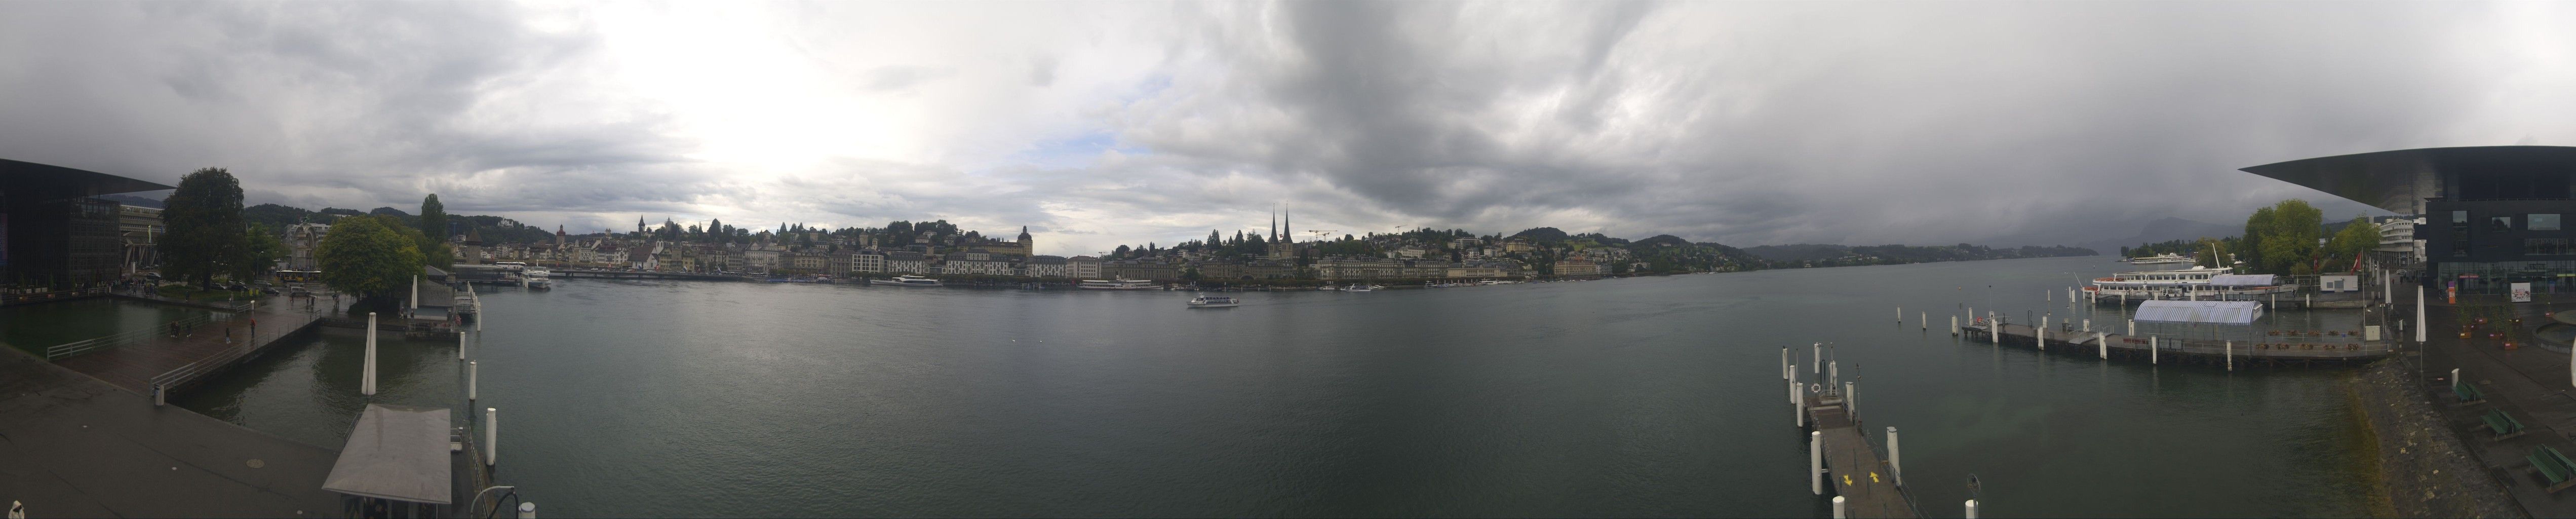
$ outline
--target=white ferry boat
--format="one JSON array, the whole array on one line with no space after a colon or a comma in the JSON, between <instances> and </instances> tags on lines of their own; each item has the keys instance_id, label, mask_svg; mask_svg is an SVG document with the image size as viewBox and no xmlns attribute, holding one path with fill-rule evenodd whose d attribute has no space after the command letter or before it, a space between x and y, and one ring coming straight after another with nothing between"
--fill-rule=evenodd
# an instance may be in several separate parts
<instances>
[{"instance_id":1,"label":"white ferry boat","mask_svg":"<svg viewBox=\"0 0 2576 519\"><path fill-rule=\"evenodd\" d=\"M1159 289L1159 286L1148 280L1130 280L1121 278L1113 280L1083 280L1077 285L1077 289L1090 290L1148 290Z\"/></svg>"},{"instance_id":2,"label":"white ferry boat","mask_svg":"<svg viewBox=\"0 0 2576 519\"><path fill-rule=\"evenodd\" d=\"M2170 264L2189 263L2193 261L2193 258L2172 253L2165 253L2154 256L2135 258L2128 261L2130 264L2137 265Z\"/></svg>"},{"instance_id":3,"label":"white ferry boat","mask_svg":"<svg viewBox=\"0 0 2576 519\"><path fill-rule=\"evenodd\" d=\"M536 290L547 290L551 289L550 271L544 267L526 267L520 274L525 288Z\"/></svg>"},{"instance_id":4,"label":"white ferry boat","mask_svg":"<svg viewBox=\"0 0 2576 519\"><path fill-rule=\"evenodd\" d=\"M1191 299L1188 303L1189 308L1222 308L1240 306L1240 301L1236 298L1224 296L1199 296Z\"/></svg>"},{"instance_id":5,"label":"white ferry boat","mask_svg":"<svg viewBox=\"0 0 2576 519\"><path fill-rule=\"evenodd\" d=\"M2276 284L2272 275L2234 275L2226 268L2193 267L2173 270L2125 272L2095 279L2084 291L2096 301L2199 300L2257 300L2270 295L2289 293L2295 288Z\"/></svg>"},{"instance_id":6,"label":"white ferry boat","mask_svg":"<svg viewBox=\"0 0 2576 519\"><path fill-rule=\"evenodd\" d=\"M1341 290L1347 292L1369 292L1373 291L1374 286L1363 284L1353 284Z\"/></svg>"},{"instance_id":7,"label":"white ferry boat","mask_svg":"<svg viewBox=\"0 0 2576 519\"><path fill-rule=\"evenodd\" d=\"M903 275L890 279L872 279L868 281L873 285L922 287L942 287L943 285L936 279L918 276Z\"/></svg>"}]
</instances>

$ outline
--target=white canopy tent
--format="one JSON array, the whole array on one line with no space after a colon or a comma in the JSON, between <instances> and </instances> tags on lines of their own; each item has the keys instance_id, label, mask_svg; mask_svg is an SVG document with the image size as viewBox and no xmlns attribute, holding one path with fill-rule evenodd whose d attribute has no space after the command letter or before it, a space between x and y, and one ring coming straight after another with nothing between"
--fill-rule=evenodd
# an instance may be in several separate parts
<instances>
[{"instance_id":1,"label":"white canopy tent","mask_svg":"<svg viewBox=\"0 0 2576 519\"><path fill-rule=\"evenodd\" d=\"M2212 276L2208 284L2215 286L2271 286L2276 284L2274 275L2268 274L2223 274Z\"/></svg>"},{"instance_id":2,"label":"white canopy tent","mask_svg":"<svg viewBox=\"0 0 2576 519\"><path fill-rule=\"evenodd\" d=\"M449 409L369 404L363 412L321 488L346 495L439 505L453 505L453 472L447 443L451 417Z\"/></svg>"},{"instance_id":3,"label":"white canopy tent","mask_svg":"<svg viewBox=\"0 0 2576 519\"><path fill-rule=\"evenodd\" d=\"M2263 312L2262 303L2257 301L2185 301L2160 300L2142 302L2133 319L2143 322L2156 322L2247 325L2260 318Z\"/></svg>"}]
</instances>

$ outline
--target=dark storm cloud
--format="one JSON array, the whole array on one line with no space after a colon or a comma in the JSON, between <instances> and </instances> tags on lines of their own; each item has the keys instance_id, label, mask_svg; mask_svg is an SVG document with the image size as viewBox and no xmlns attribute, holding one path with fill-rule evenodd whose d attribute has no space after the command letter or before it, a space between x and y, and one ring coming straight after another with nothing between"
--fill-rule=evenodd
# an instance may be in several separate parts
<instances>
[{"instance_id":1,"label":"dark storm cloud","mask_svg":"<svg viewBox=\"0 0 2576 519\"><path fill-rule=\"evenodd\" d=\"M1311 175L1419 223L1496 230L1548 223L1539 215L1592 214L1615 234L1669 233L1746 243L1816 242L2079 241L2124 237L2144 221L2171 215L2232 224L2256 205L2295 195L2323 202L2340 219L2362 207L2233 170L2244 166L2315 156L2408 147L2493 144L2488 129L2458 127L2473 115L2494 112L2479 97L2537 64L2481 61L2480 53L2515 43L2486 32L2501 16L2486 4L2131 3L1483 4L1308 2L1264 6L1259 29L1218 35L1268 41L1211 45L1238 76L1239 102L1283 113L1287 121L1228 132L1178 132L1148 123L1128 136L1160 151L1243 159L1288 176ZM1191 117L1225 108L1198 102L1147 115ZM2564 124L2530 113L2517 127ZM1500 18L1488 10L1536 11Z\"/></svg>"},{"instance_id":2,"label":"dark storm cloud","mask_svg":"<svg viewBox=\"0 0 2576 519\"><path fill-rule=\"evenodd\" d=\"M2257 204L2306 196L2340 219L2363 208L2235 168L2323 155L2430 146L2576 142L2568 62L2570 10L2547 4L2395 3L1537 3L1325 2L1098 6L1105 14L998 30L976 4L769 4L745 34L785 33L787 61L715 35L729 22L653 6L610 17L601 6L481 3L22 3L0 5L0 156L171 182L194 167L226 166L245 177L254 203L407 208L436 191L452 211L509 215L576 228L626 228L636 215L873 225L894 219L946 218L1142 243L1264 225L1259 208L1286 201L1304 225L1360 233L1422 225L1504 233L1543 224L1636 238L1661 233L1732 243L2080 243L2127 236L2146 220L2174 216L2231 225ZM688 31L686 43L654 52L721 51L692 66L781 61L822 69L688 86L686 103L636 83L711 78L725 71L632 76L616 58L610 18L647 20L637 32ZM877 125L903 143L845 142L707 155L712 142L764 145L843 125ZM828 91L874 110L767 119L759 96ZM841 27L892 18L890 27L999 43L957 51ZM813 157L750 164L776 151ZM851 158L847 148L898 150Z\"/></svg>"},{"instance_id":3,"label":"dark storm cloud","mask_svg":"<svg viewBox=\"0 0 2576 519\"><path fill-rule=\"evenodd\" d=\"M0 104L0 155L117 173L166 183L197 167L223 166L242 176L255 201L308 205L413 207L426 192L486 190L497 196L444 196L451 210L496 212L582 208L631 210L628 204L668 199L692 186L686 168L650 113L604 124L549 125L540 114L507 112L545 106L511 106L515 90L565 86L543 83L542 71L579 60L596 49L590 34L543 34L524 27L518 6L489 3L144 3L140 4L22 3L1 7L12 61L28 65L0 71L12 101ZM469 181L475 173L507 177ZM509 190L487 189L503 179Z\"/></svg>"}]
</instances>

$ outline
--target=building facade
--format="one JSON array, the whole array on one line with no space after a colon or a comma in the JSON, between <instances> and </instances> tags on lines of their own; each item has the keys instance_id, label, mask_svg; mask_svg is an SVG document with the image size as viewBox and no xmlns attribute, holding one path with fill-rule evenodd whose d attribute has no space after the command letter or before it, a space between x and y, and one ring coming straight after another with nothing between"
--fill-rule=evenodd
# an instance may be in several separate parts
<instances>
[{"instance_id":1,"label":"building facade","mask_svg":"<svg viewBox=\"0 0 2576 519\"><path fill-rule=\"evenodd\" d=\"M2418 245L2421 263L2395 266L2384 260L2373 267L2411 274L2434 294L2456 286L2461 293L2503 293L2511 283L2555 284L2576 273L2576 232L2563 220L2576 213L2576 146L2490 146L2399 150L2298 160L2243 168L2247 172L2308 187L2404 215L2414 216L2404 234ZM2383 229L2383 244L2392 236L2392 229Z\"/></svg>"}]
</instances>

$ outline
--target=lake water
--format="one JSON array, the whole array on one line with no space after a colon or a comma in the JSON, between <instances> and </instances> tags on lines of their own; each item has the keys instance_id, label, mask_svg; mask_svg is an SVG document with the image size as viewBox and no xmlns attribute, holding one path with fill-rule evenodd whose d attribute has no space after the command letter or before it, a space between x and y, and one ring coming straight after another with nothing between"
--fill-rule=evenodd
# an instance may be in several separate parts
<instances>
[{"instance_id":1,"label":"lake water","mask_svg":"<svg viewBox=\"0 0 2576 519\"><path fill-rule=\"evenodd\" d=\"M1245 293L1242 308L1186 310L1188 293L934 289L841 285L559 280L554 291L488 293L479 405L502 409L500 478L553 516L1825 516L1826 502L1807 493L1807 453L1778 373L1780 348L1830 341L1870 428L1902 428L1907 482L1929 515L1958 516L1970 473L1982 480L1982 516L2349 516L2367 514L2373 466L2337 369L2223 372L2209 366L2155 367L1959 342L1942 330L1961 307L2084 313L2041 295L2120 267L2097 257L1837 268L1421 290ZM177 403L255 428L336 449L364 399L355 396L358 335L336 330L259 360ZM387 402L458 407L452 343L387 341ZM2282 312L2282 327L2345 326L2349 313ZM1927 333L1912 318L1927 309L1935 323Z\"/></svg>"}]
</instances>

